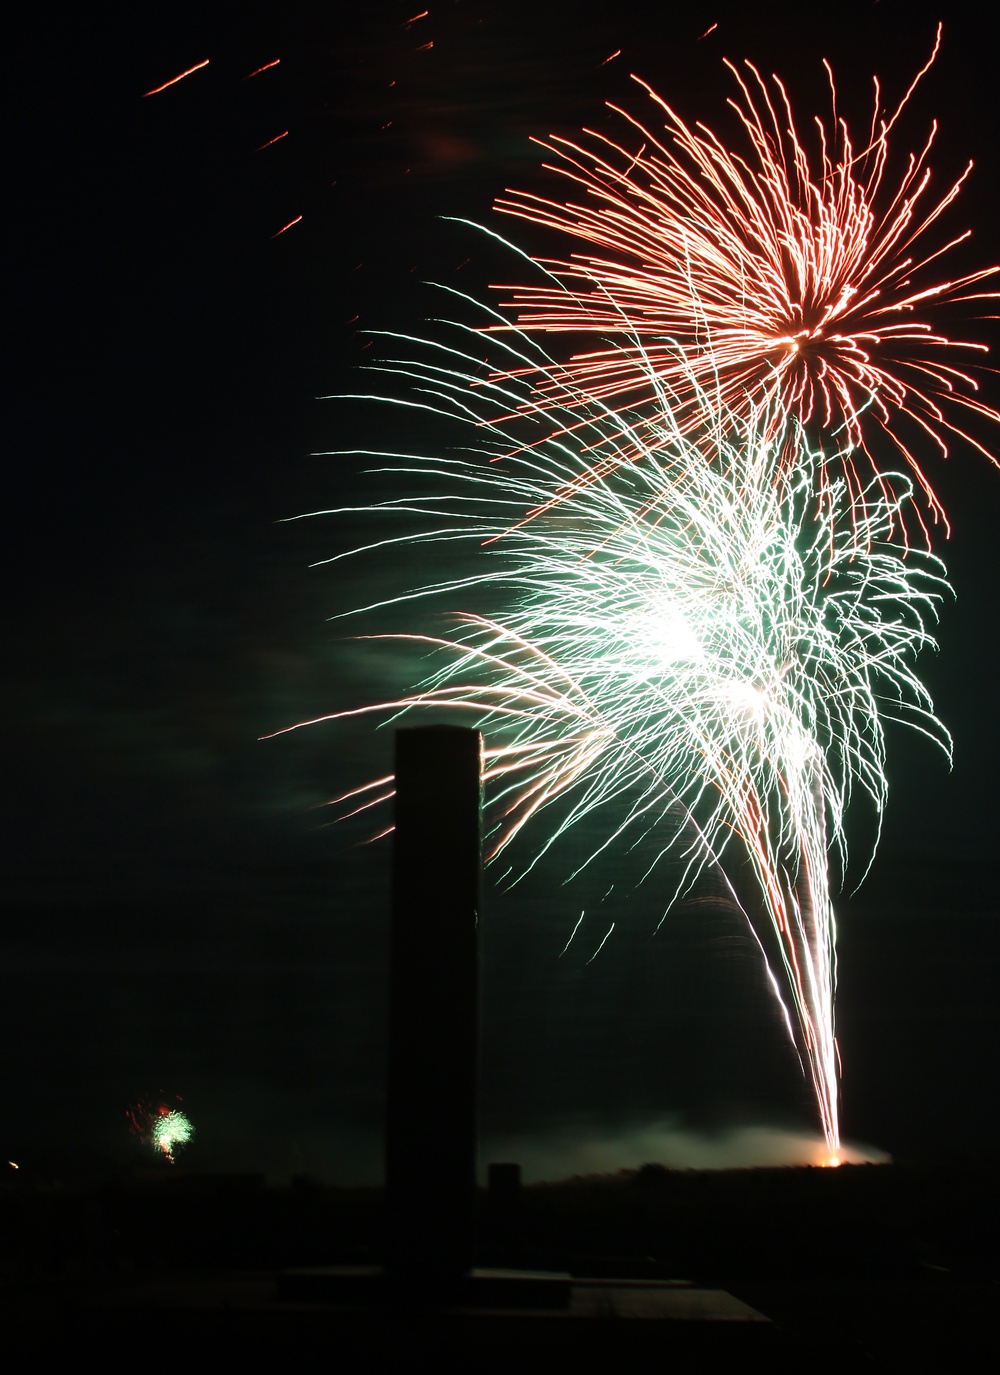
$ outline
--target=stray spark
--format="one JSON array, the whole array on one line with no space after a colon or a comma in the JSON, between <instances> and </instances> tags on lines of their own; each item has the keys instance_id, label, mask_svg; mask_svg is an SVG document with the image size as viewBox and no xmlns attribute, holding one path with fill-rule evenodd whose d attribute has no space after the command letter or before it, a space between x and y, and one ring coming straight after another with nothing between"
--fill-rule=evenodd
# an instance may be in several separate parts
<instances>
[{"instance_id":1,"label":"stray spark","mask_svg":"<svg viewBox=\"0 0 1000 1375\"><path fill-rule=\"evenodd\" d=\"M565 954L573 940L585 916L585 911L581 911L579 918L574 926L569 938L560 953L559 959Z\"/></svg>"},{"instance_id":2,"label":"stray spark","mask_svg":"<svg viewBox=\"0 0 1000 1375\"><path fill-rule=\"evenodd\" d=\"M243 80L248 80L278 65L282 59L277 58L272 61L265 64L259 67L247 75Z\"/></svg>"},{"instance_id":3,"label":"stray spark","mask_svg":"<svg viewBox=\"0 0 1000 1375\"><path fill-rule=\"evenodd\" d=\"M298 223L302 221L304 215L300 214L286 224L275 233L271 235L271 240L275 239L286 232L289 229Z\"/></svg>"},{"instance_id":4,"label":"stray spark","mask_svg":"<svg viewBox=\"0 0 1000 1375\"><path fill-rule=\"evenodd\" d=\"M588 965L594 961L603 948L614 929L616 923L612 922L607 933L593 954L587 962Z\"/></svg>"},{"instance_id":5,"label":"stray spark","mask_svg":"<svg viewBox=\"0 0 1000 1375\"><path fill-rule=\"evenodd\" d=\"M159 93L199 70L209 65L209 59L205 59L175 76L161 85L144 93L144 98Z\"/></svg>"}]
</instances>

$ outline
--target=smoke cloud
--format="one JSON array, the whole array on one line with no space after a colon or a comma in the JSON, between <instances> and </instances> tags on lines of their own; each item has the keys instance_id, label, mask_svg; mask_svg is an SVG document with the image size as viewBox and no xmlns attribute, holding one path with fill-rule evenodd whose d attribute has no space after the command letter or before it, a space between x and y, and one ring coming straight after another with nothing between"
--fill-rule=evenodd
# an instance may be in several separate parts
<instances>
[{"instance_id":1,"label":"smoke cloud","mask_svg":"<svg viewBox=\"0 0 1000 1375\"><path fill-rule=\"evenodd\" d=\"M726 1169L830 1164L828 1147L821 1136L768 1126L745 1126L708 1133L687 1129L670 1120L611 1131L584 1126L547 1133L485 1140L481 1154L483 1160L506 1160L520 1162L524 1182L562 1179L570 1176L611 1173L653 1162L674 1169ZM839 1157L841 1163L882 1163L891 1159L887 1153L867 1144L844 1142Z\"/></svg>"}]
</instances>

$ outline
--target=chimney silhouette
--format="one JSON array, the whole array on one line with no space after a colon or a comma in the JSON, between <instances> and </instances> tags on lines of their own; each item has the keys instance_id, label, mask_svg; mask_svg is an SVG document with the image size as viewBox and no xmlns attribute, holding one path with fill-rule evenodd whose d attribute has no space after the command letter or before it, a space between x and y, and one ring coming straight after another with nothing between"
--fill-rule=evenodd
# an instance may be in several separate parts
<instances>
[{"instance_id":1,"label":"chimney silhouette","mask_svg":"<svg viewBox=\"0 0 1000 1375\"><path fill-rule=\"evenodd\" d=\"M395 752L395 806L390 957L390 1013L385 1162L388 1234L386 1272L398 1289L416 1294L446 1288L470 1273L473 1263L476 1176L479 1021L478 919L481 887L481 733L448 725L397 730Z\"/></svg>"}]
</instances>

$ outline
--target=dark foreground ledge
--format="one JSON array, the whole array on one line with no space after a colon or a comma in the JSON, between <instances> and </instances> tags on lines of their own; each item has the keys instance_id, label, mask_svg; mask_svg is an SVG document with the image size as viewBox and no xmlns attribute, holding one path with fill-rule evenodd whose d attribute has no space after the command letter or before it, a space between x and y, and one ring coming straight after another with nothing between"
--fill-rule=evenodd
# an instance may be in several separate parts
<instances>
[{"instance_id":1,"label":"dark foreground ledge","mask_svg":"<svg viewBox=\"0 0 1000 1375\"><path fill-rule=\"evenodd\" d=\"M552 1374L553 1362L579 1361L588 1369L605 1360L615 1372L648 1371L651 1362L669 1360L672 1371L704 1371L706 1361L768 1362L769 1371L802 1370L803 1352L762 1315L724 1291L698 1288L685 1282L612 1279L579 1279L527 1272L482 1271L467 1277L462 1303L444 1304L390 1298L373 1271L317 1268L280 1274L165 1274L90 1286L82 1280L4 1296L5 1347L23 1356L72 1355L123 1349L170 1349L255 1362L286 1360L296 1350L339 1360L354 1357L377 1369L380 1362L393 1362L389 1369L410 1368L414 1360L435 1362L431 1368ZM330 1302L331 1285L340 1287L339 1300Z\"/></svg>"}]
</instances>

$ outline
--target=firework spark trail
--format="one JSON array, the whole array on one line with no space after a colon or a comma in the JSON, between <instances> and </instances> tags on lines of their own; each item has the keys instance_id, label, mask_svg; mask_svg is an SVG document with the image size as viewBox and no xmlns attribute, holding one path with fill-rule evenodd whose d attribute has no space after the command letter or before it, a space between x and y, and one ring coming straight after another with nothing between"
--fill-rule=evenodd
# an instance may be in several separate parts
<instances>
[{"instance_id":1,"label":"firework spark trail","mask_svg":"<svg viewBox=\"0 0 1000 1375\"><path fill-rule=\"evenodd\" d=\"M526 827L535 833L532 863L574 824L600 811L606 836L585 866L611 845L656 836L659 860L673 850L683 871L670 901L740 844L749 856L765 915L758 943L777 949L827 1142L837 1148L837 1060L833 1023L835 928L827 865L831 847L845 865L844 815L855 786L881 811L886 800L884 718L907 722L948 751L951 743L911 665L916 652L933 643L929 628L946 585L939 560L892 545L893 527L913 485L893 474L894 502L869 489L858 511L845 478L828 475L828 459L797 439L798 462L784 483L774 483L775 452L784 444L769 414L728 413L692 382L703 409L697 442L683 434L654 375L661 422L655 431L578 392L563 393L564 413L533 399L532 385L515 374L559 376L526 339L499 338L511 366L488 375L467 341L472 327L451 343L387 363L388 372L409 378L414 395L393 405L463 421L469 442L455 459L392 454L394 479L428 483L431 495L391 500L368 511L423 521L419 533L375 540L363 549L384 552L396 542L467 542L484 570L413 588L363 611L488 589L510 608L498 617L464 611L446 634L385 635L438 652L442 661L414 693L337 716L430 710L467 718L485 732L490 858L498 857ZM546 436L540 445L526 445L489 417L530 414L535 407ZM391 779L344 795L353 813L390 796ZM568 495L534 519L510 526L511 512L541 506L556 487ZM594 449L621 460L581 483ZM827 501L817 504L814 488L827 471Z\"/></svg>"},{"instance_id":2,"label":"firework spark trail","mask_svg":"<svg viewBox=\"0 0 1000 1375\"><path fill-rule=\"evenodd\" d=\"M188 68L156 87L144 92L144 97L155 95L171 87L187 77L209 65L209 59L206 58Z\"/></svg>"},{"instance_id":3,"label":"firework spark trail","mask_svg":"<svg viewBox=\"0 0 1000 1375\"><path fill-rule=\"evenodd\" d=\"M945 514L912 446L920 435L947 457L950 436L959 436L996 461L966 427L970 416L998 422L1000 413L979 398L973 355L988 352L984 344L943 335L923 314L932 307L996 299L980 285L1000 271L997 265L939 280L936 262L970 235L939 238L931 232L959 193L972 163L942 196L930 191L930 155L937 126L892 181L889 134L938 49L934 52L890 118L882 114L876 79L872 123L858 146L839 113L830 66L830 116L815 121L813 154L799 131L785 87L746 62L746 75L729 62L740 96L731 101L746 143L738 152L703 124L690 127L642 81L665 120L665 139L613 104L640 142L632 149L589 129L578 142L556 136L539 144L557 159L545 167L570 181L580 199L561 200L509 190L496 209L574 239L581 249L566 258L538 258L549 274L547 284L504 286L520 330L598 335L609 344L573 355L564 369L581 391L615 406L654 402L657 377L674 395L678 427L692 434L701 423L700 391L717 387L726 411L768 417L772 435L837 436L838 462L853 498L881 499L857 471L853 450L879 471L871 442L884 432L915 477L934 520ZM535 376L541 392L564 404L544 377ZM797 461L793 444L781 461L790 468ZM799 421L799 431L786 429L788 415ZM823 470L817 475L825 491L831 476Z\"/></svg>"}]
</instances>

